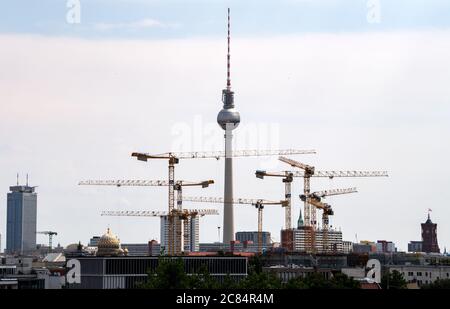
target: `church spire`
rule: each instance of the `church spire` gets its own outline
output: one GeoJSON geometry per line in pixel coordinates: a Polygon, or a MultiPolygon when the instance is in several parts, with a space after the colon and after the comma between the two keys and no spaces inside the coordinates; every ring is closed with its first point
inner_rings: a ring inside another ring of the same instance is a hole
{"type": "Polygon", "coordinates": [[[300,208],[300,212],[299,217],[297,223],[297,228],[299,228],[303,226],[304,226],[304,222],[302,216],[302,212],[300,208]]]}

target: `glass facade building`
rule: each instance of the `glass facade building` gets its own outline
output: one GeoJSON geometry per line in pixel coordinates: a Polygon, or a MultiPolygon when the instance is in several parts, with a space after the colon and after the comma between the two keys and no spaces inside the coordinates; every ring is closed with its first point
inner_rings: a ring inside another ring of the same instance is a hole
{"type": "MultiPolygon", "coordinates": [[[[140,282],[146,282],[149,272],[155,272],[161,257],[94,257],[75,257],[80,263],[80,283],[67,284],[66,288],[77,289],[128,289],[137,288],[140,282]]],[[[184,264],[186,274],[193,274],[198,272],[202,266],[206,267],[211,276],[221,281],[228,275],[234,280],[239,281],[247,276],[247,257],[194,257],[185,256],[181,257],[173,257],[173,259],[181,258],[184,264]]],[[[169,256],[165,258],[171,259],[169,256]]]]}
{"type": "Polygon", "coordinates": [[[37,214],[37,195],[35,192],[35,187],[23,186],[10,186],[10,191],[7,195],[7,233],[6,252],[10,254],[25,255],[30,254],[36,250],[36,236],[37,214]]]}

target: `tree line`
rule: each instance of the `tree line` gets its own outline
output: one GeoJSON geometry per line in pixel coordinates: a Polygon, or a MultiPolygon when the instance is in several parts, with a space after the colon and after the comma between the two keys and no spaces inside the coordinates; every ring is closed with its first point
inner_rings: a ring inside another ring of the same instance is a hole
{"type": "MultiPolygon", "coordinates": [[[[263,271],[262,263],[259,257],[254,257],[249,260],[249,266],[248,275],[238,282],[229,275],[226,276],[220,281],[209,273],[206,265],[202,265],[197,272],[190,274],[186,274],[183,261],[182,259],[167,259],[161,258],[156,269],[148,273],[148,280],[138,286],[139,288],[150,289],[360,289],[360,283],[353,279],[342,273],[336,273],[329,279],[318,273],[312,273],[304,277],[293,278],[285,282],[273,273],[263,271]]],[[[394,271],[383,274],[380,286],[383,289],[407,289],[407,282],[400,271],[394,271]]],[[[450,279],[441,279],[429,284],[420,286],[423,289],[450,289],[450,279]]]]}

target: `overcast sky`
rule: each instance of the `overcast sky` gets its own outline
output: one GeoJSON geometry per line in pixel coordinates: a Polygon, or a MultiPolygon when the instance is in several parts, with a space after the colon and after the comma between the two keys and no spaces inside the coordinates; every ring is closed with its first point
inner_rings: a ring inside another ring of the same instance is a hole
{"type": "MultiPolygon", "coordinates": [[[[0,187],[0,227],[3,248],[6,242],[6,195],[9,186],[15,184],[17,171],[24,183],[26,173],[30,173],[30,184],[38,186],[38,229],[58,231],[54,241],[65,245],[79,241],[86,244],[91,236],[103,234],[109,225],[125,244],[159,238],[159,218],[100,217],[101,210],[167,210],[167,188],[79,187],[77,181],[85,179],[167,179],[167,161],[139,162],[129,156],[134,151],[160,153],[172,150],[193,151],[221,149],[223,133],[216,123],[226,76],[226,6],[232,9],[232,82],[236,106],[241,114],[241,124],[234,132],[236,149],[317,149],[317,154],[292,157],[322,170],[388,170],[390,178],[313,180],[313,191],[357,186],[359,193],[327,198],[335,211],[330,224],[342,230],[345,240],[393,240],[400,250],[406,250],[408,241],[420,239],[420,223],[426,221],[428,207],[432,209],[432,220],[438,224],[438,239],[441,250],[450,245],[450,210],[447,204],[450,197],[450,120],[450,3],[446,1],[309,1],[305,0],[261,1],[206,1],[82,0],[79,23],[64,1],[15,1],[3,5],[0,14],[0,187]]],[[[253,175],[256,169],[285,170],[286,166],[274,159],[235,159],[235,197],[282,199],[285,189],[280,179],[258,179],[253,175]]],[[[176,168],[176,178],[186,180],[214,179],[216,184],[207,189],[185,188],[184,195],[223,196],[223,160],[183,160],[176,168]]],[[[201,242],[218,241],[217,227],[223,224],[221,205],[184,203],[187,208],[218,208],[220,215],[200,218],[201,242]]],[[[270,231],[274,240],[279,241],[285,214],[280,207],[265,207],[264,230],[270,231]]],[[[235,206],[235,230],[257,230],[256,210],[250,206],[235,206]]],[[[302,183],[298,178],[293,185],[293,222],[297,221],[302,183]]],[[[47,237],[39,234],[38,243],[47,243],[47,237]]]]}

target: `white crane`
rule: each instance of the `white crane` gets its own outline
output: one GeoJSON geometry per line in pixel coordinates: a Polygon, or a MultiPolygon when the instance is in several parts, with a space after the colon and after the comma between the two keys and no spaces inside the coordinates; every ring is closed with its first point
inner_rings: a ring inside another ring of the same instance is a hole
{"type": "MultiPolygon", "coordinates": [[[[235,157],[269,156],[278,155],[310,154],[316,153],[315,150],[301,150],[289,149],[287,150],[252,150],[222,151],[183,152],[170,152],[158,154],[152,154],[140,152],[135,152],[131,155],[141,161],[147,161],[150,159],[164,159],[168,160],[168,180],[169,184],[175,184],[175,164],[178,164],[180,159],[215,159],[235,157]]],[[[169,190],[168,195],[168,211],[171,212],[174,207],[174,190],[173,186],[168,186],[169,190]]],[[[232,213],[231,214],[231,224],[224,226],[224,231],[223,236],[228,238],[231,230],[233,230],[232,213]]],[[[224,199],[224,208],[230,210],[229,201],[224,199]]],[[[224,217],[224,223],[225,221],[225,215],[224,217]]]]}
{"type": "Polygon", "coordinates": [[[177,213],[174,208],[167,214],[172,214],[167,217],[169,222],[168,226],[169,228],[168,239],[168,255],[180,254],[183,250],[183,238],[184,240],[183,232],[184,230],[183,225],[184,221],[178,219],[180,218],[179,214],[182,210],[182,187],[188,186],[201,186],[203,189],[214,183],[214,180],[198,181],[197,182],[180,180],[173,183],[163,180],[87,180],[79,182],[79,185],[109,186],[115,186],[119,187],[126,186],[167,186],[172,187],[172,191],[177,191],[177,213]],[[176,239],[173,239],[174,235],[176,239]]]}
{"type": "MultiPolygon", "coordinates": [[[[288,201],[284,200],[278,201],[273,201],[262,199],[235,198],[237,199],[233,199],[232,203],[235,204],[253,205],[258,211],[258,252],[262,254],[262,238],[263,216],[263,210],[265,205],[280,205],[284,207],[287,205],[288,201]]],[[[212,203],[223,203],[224,199],[220,197],[183,197],[183,201],[197,202],[212,203]]]]}
{"type": "MultiPolygon", "coordinates": [[[[183,232],[181,236],[176,235],[176,239],[177,249],[180,247],[179,252],[176,252],[176,254],[180,254],[184,249],[185,244],[189,243],[190,237],[185,228],[189,225],[185,224],[181,225],[179,224],[185,221],[190,220],[198,216],[202,217],[206,215],[218,215],[218,211],[215,209],[181,209],[183,210],[174,209],[170,217],[168,211],[102,211],[101,216],[115,216],[144,217],[165,217],[169,218],[172,217],[176,219],[175,221],[177,229],[183,232]]],[[[191,247],[190,250],[194,251],[195,249],[191,247]]]]}

